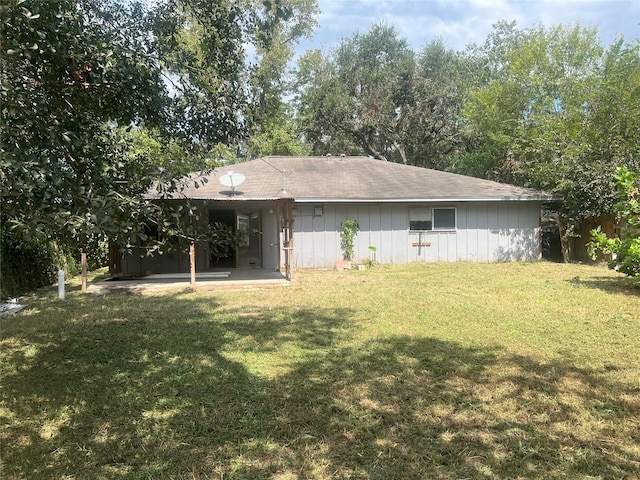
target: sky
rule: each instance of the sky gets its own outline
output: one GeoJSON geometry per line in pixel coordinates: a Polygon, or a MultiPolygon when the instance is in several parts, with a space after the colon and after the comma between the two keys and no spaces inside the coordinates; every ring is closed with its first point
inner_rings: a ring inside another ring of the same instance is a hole
{"type": "Polygon", "coordinates": [[[621,32],[627,41],[640,38],[640,0],[317,0],[322,13],[318,17],[319,25],[313,38],[301,41],[296,50],[298,55],[313,47],[327,50],[336,46],[341,38],[350,37],[357,31],[364,33],[376,22],[383,22],[395,25],[401,37],[407,40],[414,50],[418,51],[433,39],[439,36],[450,49],[461,50],[471,43],[483,43],[495,23],[501,20],[516,21],[518,28],[528,28],[541,24],[547,27],[557,24],[597,27],[604,45],[609,45],[621,32]]]}

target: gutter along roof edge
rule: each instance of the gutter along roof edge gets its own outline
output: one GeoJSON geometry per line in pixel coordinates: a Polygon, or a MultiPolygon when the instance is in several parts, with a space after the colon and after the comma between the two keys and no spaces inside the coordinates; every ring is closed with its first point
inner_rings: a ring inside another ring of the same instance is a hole
{"type": "Polygon", "coordinates": [[[390,203],[422,203],[445,202],[449,203],[456,202],[499,202],[503,201],[538,202],[548,202],[561,201],[562,197],[550,195],[546,196],[512,196],[490,197],[436,197],[414,198],[342,198],[320,197],[295,197],[291,196],[283,197],[244,197],[240,195],[220,197],[196,196],[186,197],[158,197],[144,196],[147,200],[177,201],[186,200],[211,201],[222,202],[227,201],[231,202],[256,201],[274,201],[291,200],[297,203],[373,203],[377,204],[390,203]]]}
{"type": "Polygon", "coordinates": [[[360,199],[346,198],[301,197],[293,199],[298,203],[398,203],[440,202],[489,202],[512,201],[530,201],[545,202],[562,201],[561,197],[549,195],[547,196],[513,196],[491,197],[439,197],[417,198],[364,198],[360,199]]]}

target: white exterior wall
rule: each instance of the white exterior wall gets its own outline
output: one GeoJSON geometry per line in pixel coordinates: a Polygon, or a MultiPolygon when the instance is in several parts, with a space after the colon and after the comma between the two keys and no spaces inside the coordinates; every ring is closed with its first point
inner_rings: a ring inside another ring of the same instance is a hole
{"type": "Polygon", "coordinates": [[[360,230],[355,239],[355,257],[362,260],[370,257],[369,245],[376,247],[376,261],[382,263],[439,262],[471,261],[476,262],[496,262],[540,259],[540,204],[536,202],[474,202],[419,204],[351,204],[347,205],[317,204],[296,204],[294,215],[294,268],[333,268],[336,261],[343,259],[340,244],[340,222],[351,218],[359,222],[360,230]],[[409,232],[409,207],[431,208],[436,207],[456,207],[456,230],[447,231],[409,232]],[[413,246],[413,244],[430,242],[431,246],[413,246]],[[322,215],[316,215],[316,207],[322,207],[322,215]]]}

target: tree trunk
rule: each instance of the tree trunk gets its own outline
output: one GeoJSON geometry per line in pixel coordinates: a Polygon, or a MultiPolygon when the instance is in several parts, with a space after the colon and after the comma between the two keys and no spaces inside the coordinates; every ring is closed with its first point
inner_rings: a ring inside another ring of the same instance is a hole
{"type": "Polygon", "coordinates": [[[574,254],[573,249],[573,238],[568,235],[569,226],[568,223],[567,218],[560,214],[558,216],[558,222],[562,253],[564,262],[567,263],[571,262],[574,254]]]}
{"type": "Polygon", "coordinates": [[[402,159],[404,165],[405,163],[405,166],[408,162],[404,148],[396,141],[393,141],[393,144],[396,149],[399,153],[402,159]]]}

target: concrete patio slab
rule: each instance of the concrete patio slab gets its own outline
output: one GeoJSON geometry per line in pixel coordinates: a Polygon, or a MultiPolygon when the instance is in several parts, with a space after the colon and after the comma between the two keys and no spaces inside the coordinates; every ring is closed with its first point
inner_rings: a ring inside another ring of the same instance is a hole
{"type": "MultiPolygon", "coordinates": [[[[196,273],[196,290],[239,289],[271,288],[285,286],[290,284],[283,273],[276,271],[271,271],[259,269],[231,269],[227,270],[200,272],[196,273]]],[[[141,293],[147,291],[190,288],[190,273],[173,273],[171,274],[158,274],[132,275],[113,277],[89,285],[87,289],[90,293],[101,294],[120,291],[141,293]]]]}

